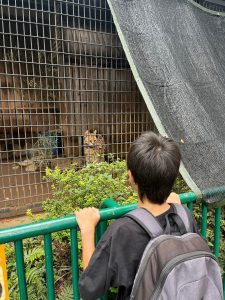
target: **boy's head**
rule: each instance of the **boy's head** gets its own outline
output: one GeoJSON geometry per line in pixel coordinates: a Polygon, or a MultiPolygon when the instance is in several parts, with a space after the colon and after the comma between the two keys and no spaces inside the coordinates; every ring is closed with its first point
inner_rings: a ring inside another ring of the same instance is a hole
{"type": "Polygon", "coordinates": [[[131,178],[138,187],[138,192],[141,202],[145,196],[151,202],[157,204],[161,204],[165,202],[169,195],[179,171],[181,155],[178,145],[173,140],[156,134],[152,132],[147,132],[142,134],[139,138],[132,143],[130,150],[128,154],[127,165],[130,172],[131,178]]]}

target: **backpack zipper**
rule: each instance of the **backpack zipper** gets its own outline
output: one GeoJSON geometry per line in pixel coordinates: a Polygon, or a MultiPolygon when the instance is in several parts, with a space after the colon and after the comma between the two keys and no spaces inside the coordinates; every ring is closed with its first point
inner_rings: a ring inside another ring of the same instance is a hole
{"type": "Polygon", "coordinates": [[[176,257],[167,263],[167,265],[165,266],[161,272],[157,286],[154,292],[152,297],[149,299],[154,300],[158,300],[159,297],[164,284],[166,280],[168,275],[175,267],[181,263],[182,263],[191,259],[194,259],[203,257],[207,257],[211,258],[215,261],[217,262],[217,259],[211,253],[204,251],[197,251],[189,253],[188,253],[180,255],[176,257]]]}
{"type": "Polygon", "coordinates": [[[156,246],[163,242],[172,238],[176,239],[180,239],[182,238],[186,240],[187,240],[193,236],[194,235],[196,235],[196,233],[188,233],[184,235],[186,236],[176,236],[166,235],[162,235],[151,240],[147,245],[142,256],[142,258],[140,262],[137,274],[136,274],[134,282],[133,287],[131,294],[130,299],[131,300],[135,297],[136,291],[142,278],[146,265],[147,262],[150,256],[153,252],[154,251],[156,246]],[[147,256],[146,254],[147,252],[147,256]]]}

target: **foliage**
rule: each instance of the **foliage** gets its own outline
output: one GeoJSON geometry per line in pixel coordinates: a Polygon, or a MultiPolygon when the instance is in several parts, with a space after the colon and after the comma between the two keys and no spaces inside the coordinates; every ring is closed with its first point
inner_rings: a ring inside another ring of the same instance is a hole
{"type": "Polygon", "coordinates": [[[92,206],[98,207],[103,199],[110,197],[120,203],[131,201],[134,195],[134,193],[130,185],[128,185],[127,180],[126,161],[116,161],[110,164],[106,162],[96,164],[93,163],[86,166],[85,168],[78,170],[75,165],[70,169],[62,171],[57,168],[53,171],[48,168],[46,170],[46,179],[52,182],[53,195],[51,200],[44,202],[43,207],[47,218],[64,216],[72,213],[75,209],[92,206]]]}
{"type": "Polygon", "coordinates": [[[189,187],[188,187],[186,183],[180,175],[177,178],[173,187],[173,192],[177,193],[177,194],[190,192],[191,191],[189,187]]]}
{"type": "MultiPolygon", "coordinates": [[[[45,274],[44,263],[44,255],[43,244],[39,238],[34,238],[32,239],[28,239],[24,241],[24,258],[26,271],[27,287],[28,296],[29,300],[31,299],[47,300],[47,293],[44,272],[45,274]]],[[[19,295],[18,278],[17,280],[16,267],[14,253],[13,245],[9,243],[6,247],[7,263],[7,267],[9,282],[8,280],[10,297],[15,300],[20,299],[19,295]]]]}
{"type": "MultiPolygon", "coordinates": [[[[45,270],[44,253],[44,249],[43,240],[40,238],[31,238],[24,241],[23,247],[24,249],[24,258],[26,271],[27,291],[29,300],[47,300],[46,275],[45,270]]],[[[72,288],[67,283],[65,286],[64,282],[71,281],[71,261],[65,258],[66,254],[68,256],[69,249],[69,245],[68,241],[59,243],[54,241],[53,243],[53,247],[55,255],[54,260],[54,273],[56,293],[58,296],[57,300],[64,299],[72,300],[72,288]],[[63,261],[67,261],[68,265],[64,265],[63,261]]],[[[7,267],[8,277],[9,291],[10,297],[14,300],[20,300],[19,293],[18,279],[17,277],[13,243],[12,245],[11,243],[6,245],[7,267]]]]}
{"type": "Polygon", "coordinates": [[[53,156],[54,151],[56,151],[57,147],[57,132],[51,132],[53,133],[46,132],[38,134],[37,142],[33,145],[33,148],[29,152],[30,155],[32,160],[39,169],[44,169],[48,164],[49,166],[50,161],[53,156]]]}
{"type": "Polygon", "coordinates": [[[70,285],[66,284],[62,289],[59,295],[56,300],[73,300],[73,290],[72,285],[70,285]]]}
{"type": "MultiPolygon", "coordinates": [[[[77,169],[75,164],[71,169],[61,170],[56,167],[54,171],[47,167],[45,179],[52,183],[52,198],[43,203],[43,208],[45,212],[44,218],[48,219],[70,215],[76,209],[92,206],[99,207],[103,199],[111,198],[120,204],[125,204],[137,202],[137,193],[133,191],[132,187],[129,185],[128,180],[126,162],[117,160],[112,163],[102,162],[97,164],[93,163],[88,165],[82,169],[77,169]]],[[[189,189],[183,179],[179,177],[176,182],[173,190],[176,192],[187,192],[189,189]]],[[[32,212],[28,214],[32,217],[32,212]]]]}

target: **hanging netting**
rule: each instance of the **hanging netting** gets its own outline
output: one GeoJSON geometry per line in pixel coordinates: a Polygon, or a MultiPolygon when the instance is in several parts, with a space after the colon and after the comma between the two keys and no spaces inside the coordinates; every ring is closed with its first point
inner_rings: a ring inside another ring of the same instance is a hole
{"type": "Polygon", "coordinates": [[[204,201],[213,202],[221,199],[225,189],[225,6],[225,1],[221,0],[208,1],[174,0],[108,0],[109,4],[126,54],[135,77],[150,112],[160,133],[167,135],[179,142],[182,151],[183,163],[181,167],[181,173],[191,188],[197,193],[202,192],[204,201]]]}

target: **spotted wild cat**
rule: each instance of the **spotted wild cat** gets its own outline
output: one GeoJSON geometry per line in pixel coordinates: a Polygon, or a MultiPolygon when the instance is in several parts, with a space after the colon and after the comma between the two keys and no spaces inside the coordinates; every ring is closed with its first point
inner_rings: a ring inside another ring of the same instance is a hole
{"type": "Polygon", "coordinates": [[[94,163],[92,162],[98,163],[104,161],[105,144],[103,136],[97,133],[97,130],[86,130],[84,136],[84,151],[85,161],[88,165],[88,163],[94,163]]]}

